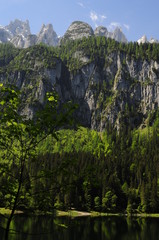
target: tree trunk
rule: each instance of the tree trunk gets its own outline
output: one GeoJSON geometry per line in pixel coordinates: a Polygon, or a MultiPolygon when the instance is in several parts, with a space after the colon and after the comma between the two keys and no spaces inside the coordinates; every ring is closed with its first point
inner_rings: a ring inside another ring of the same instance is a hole
{"type": "Polygon", "coordinates": [[[12,211],[11,209],[11,213],[9,217],[7,222],[7,226],[5,232],[5,240],[9,240],[8,235],[9,237],[9,234],[10,224],[14,216],[15,211],[17,207],[17,204],[19,196],[22,183],[23,176],[24,162],[22,165],[21,172],[20,176],[19,181],[18,191],[17,191],[13,206],[12,211]]]}

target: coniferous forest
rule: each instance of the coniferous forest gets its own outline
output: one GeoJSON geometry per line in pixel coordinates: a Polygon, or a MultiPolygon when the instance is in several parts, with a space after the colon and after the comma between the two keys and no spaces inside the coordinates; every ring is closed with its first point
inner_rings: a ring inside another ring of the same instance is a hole
{"type": "MultiPolygon", "coordinates": [[[[42,144],[38,149],[38,155],[30,164],[26,166],[24,179],[20,201],[18,205],[19,209],[24,210],[51,212],[55,209],[66,210],[73,208],[80,210],[90,211],[92,210],[106,212],[143,213],[141,212],[154,213],[159,211],[158,207],[159,193],[159,165],[158,167],[159,157],[158,147],[159,141],[159,126],[157,120],[154,125],[141,130],[115,132],[106,131],[101,133],[81,127],[77,130],[62,130],[58,132],[58,141],[50,136],[42,144]]],[[[14,196],[14,186],[15,180],[10,174],[4,173],[0,177],[1,184],[0,201],[0,205],[10,209],[14,196]]],[[[13,172],[17,170],[13,163],[11,167],[13,172]]]]}

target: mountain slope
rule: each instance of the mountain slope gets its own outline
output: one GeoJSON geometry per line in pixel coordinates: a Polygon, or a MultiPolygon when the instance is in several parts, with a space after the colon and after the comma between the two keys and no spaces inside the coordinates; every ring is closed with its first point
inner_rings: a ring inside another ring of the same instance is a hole
{"type": "MultiPolygon", "coordinates": [[[[43,104],[43,100],[47,91],[51,91],[55,88],[63,102],[70,100],[79,104],[79,108],[75,115],[82,125],[101,131],[109,127],[118,129],[124,127],[134,128],[144,126],[154,118],[157,113],[159,104],[159,89],[158,85],[159,79],[159,44],[152,44],[140,45],[131,43],[129,44],[122,44],[110,39],[103,37],[93,37],[81,39],[74,41],[68,41],[66,45],[56,48],[39,45],[23,50],[18,50],[12,49],[13,53],[7,62],[1,62],[0,75],[1,82],[7,82],[16,84],[25,94],[23,106],[23,112],[31,116],[37,108],[43,104]]],[[[5,52],[1,44],[1,55],[7,59],[7,46],[5,52]]]]}

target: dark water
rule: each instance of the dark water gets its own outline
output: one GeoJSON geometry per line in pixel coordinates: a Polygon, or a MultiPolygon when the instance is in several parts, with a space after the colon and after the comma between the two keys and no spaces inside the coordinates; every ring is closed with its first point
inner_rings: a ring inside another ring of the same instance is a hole
{"type": "MultiPolygon", "coordinates": [[[[27,217],[18,215],[20,216],[16,216],[11,226],[12,229],[16,230],[16,232],[12,232],[9,237],[9,240],[159,240],[159,218],[135,218],[113,217],[100,217],[96,218],[86,217],[81,217],[72,219],[67,217],[63,218],[57,218],[55,219],[51,217],[27,217]]],[[[4,240],[4,230],[0,228],[0,240],[4,240]]],[[[4,220],[1,217],[0,222],[1,226],[4,224],[4,220]]]]}

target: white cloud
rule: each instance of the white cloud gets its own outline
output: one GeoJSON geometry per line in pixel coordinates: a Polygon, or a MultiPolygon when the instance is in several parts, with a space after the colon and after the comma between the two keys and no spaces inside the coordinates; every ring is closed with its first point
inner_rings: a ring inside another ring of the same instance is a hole
{"type": "Polygon", "coordinates": [[[93,22],[96,22],[98,19],[98,15],[93,11],[90,12],[90,17],[93,22]]]}
{"type": "Polygon", "coordinates": [[[109,31],[112,31],[117,27],[121,28],[121,24],[118,22],[111,22],[109,26],[108,27],[109,31]]]}
{"type": "Polygon", "coordinates": [[[105,15],[103,15],[97,14],[96,12],[92,10],[90,13],[90,17],[93,22],[96,28],[97,27],[107,18],[105,15]]]}
{"type": "Polygon", "coordinates": [[[106,19],[107,17],[104,15],[100,15],[100,17],[102,21],[106,19]]]}
{"type": "Polygon", "coordinates": [[[76,3],[80,6],[80,7],[85,8],[84,4],[81,2],[76,3]]]}
{"type": "Polygon", "coordinates": [[[122,25],[129,31],[130,27],[129,25],[125,24],[122,25]]]}

